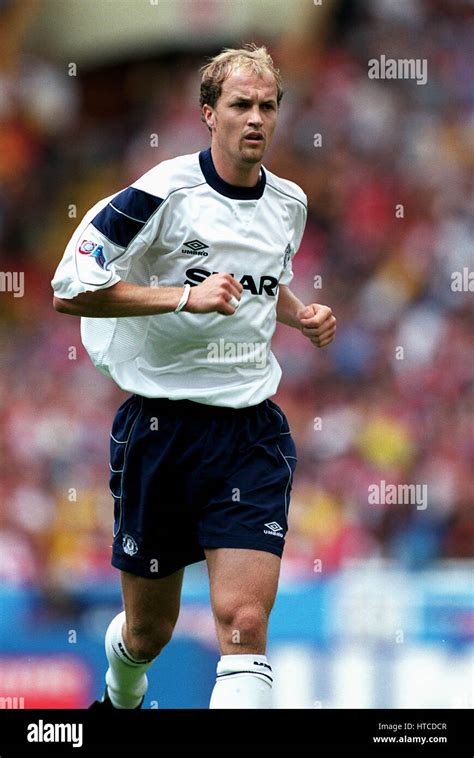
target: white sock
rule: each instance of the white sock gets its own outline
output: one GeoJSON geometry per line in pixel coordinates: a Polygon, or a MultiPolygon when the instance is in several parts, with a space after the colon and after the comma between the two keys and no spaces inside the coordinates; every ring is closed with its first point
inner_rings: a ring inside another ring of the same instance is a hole
{"type": "Polygon", "coordinates": [[[105,648],[109,666],[105,677],[108,694],[113,706],[120,709],[132,709],[138,707],[148,687],[148,681],[145,673],[151,665],[154,659],[143,661],[136,661],[126,649],[122,634],[122,628],[125,621],[125,611],[121,611],[111,622],[105,636],[105,648]]]}
{"type": "Polygon", "coordinates": [[[217,679],[211,697],[209,708],[216,709],[256,708],[261,709],[272,708],[272,689],[273,677],[272,670],[265,655],[242,654],[222,655],[217,665],[217,679]]]}

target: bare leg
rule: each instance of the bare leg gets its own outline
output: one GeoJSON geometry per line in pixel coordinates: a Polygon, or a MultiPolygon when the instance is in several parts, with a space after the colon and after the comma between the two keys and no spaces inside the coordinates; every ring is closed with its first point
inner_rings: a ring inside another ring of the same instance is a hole
{"type": "Polygon", "coordinates": [[[273,673],[265,655],[268,621],[277,591],[280,567],[280,558],[273,554],[258,550],[227,548],[218,548],[205,550],[210,579],[211,599],[221,654],[217,667],[217,677],[210,701],[210,708],[271,708],[271,690],[273,682],[273,673]]]}

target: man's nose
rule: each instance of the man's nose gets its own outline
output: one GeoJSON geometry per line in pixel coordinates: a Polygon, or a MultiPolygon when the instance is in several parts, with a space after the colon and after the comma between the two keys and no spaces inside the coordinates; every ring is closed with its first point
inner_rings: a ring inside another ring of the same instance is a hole
{"type": "Polygon", "coordinates": [[[252,109],[249,115],[249,124],[258,127],[262,126],[263,122],[259,106],[255,105],[252,109]]]}

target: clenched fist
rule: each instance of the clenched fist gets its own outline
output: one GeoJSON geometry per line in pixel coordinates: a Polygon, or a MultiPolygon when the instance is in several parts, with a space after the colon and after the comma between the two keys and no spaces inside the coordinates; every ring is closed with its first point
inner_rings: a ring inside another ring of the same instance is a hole
{"type": "Polygon", "coordinates": [[[318,347],[323,347],[329,344],[333,341],[336,330],[336,319],[330,307],[320,304],[310,304],[296,314],[299,322],[302,333],[314,344],[318,347]]]}
{"type": "Polygon", "coordinates": [[[234,279],[229,273],[217,273],[211,275],[198,285],[191,287],[189,294],[188,300],[183,310],[193,313],[204,313],[217,312],[223,315],[233,315],[238,306],[243,288],[242,284],[234,279]],[[230,301],[235,298],[233,302],[237,301],[237,306],[232,305],[230,301]]]}

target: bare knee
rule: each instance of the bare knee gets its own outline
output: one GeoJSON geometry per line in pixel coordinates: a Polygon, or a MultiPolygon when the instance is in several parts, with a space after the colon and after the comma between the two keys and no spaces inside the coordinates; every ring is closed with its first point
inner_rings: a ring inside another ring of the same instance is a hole
{"type": "Polygon", "coordinates": [[[236,646],[236,653],[238,646],[254,650],[264,647],[268,623],[268,613],[264,607],[256,602],[251,604],[228,600],[215,604],[214,613],[220,639],[225,646],[236,646]]]}
{"type": "Polygon", "coordinates": [[[170,622],[161,621],[157,624],[147,624],[136,622],[126,622],[124,626],[123,633],[124,641],[128,651],[137,660],[149,660],[155,658],[172,638],[174,628],[174,624],[170,622]]]}

